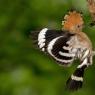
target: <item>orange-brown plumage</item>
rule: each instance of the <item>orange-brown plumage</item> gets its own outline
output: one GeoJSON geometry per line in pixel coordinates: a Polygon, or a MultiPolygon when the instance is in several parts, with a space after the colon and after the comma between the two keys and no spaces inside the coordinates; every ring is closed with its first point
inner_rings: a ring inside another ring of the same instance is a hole
{"type": "MultiPolygon", "coordinates": [[[[77,42],[78,40],[80,44],[84,47],[86,47],[90,49],[91,52],[92,50],[92,44],[90,40],[87,35],[83,32],[82,31],[84,22],[83,19],[82,14],[78,12],[74,11],[73,12],[69,12],[69,14],[64,16],[64,21],[62,21],[62,25],[63,25],[62,29],[67,30],[72,33],[73,33],[77,34],[74,36],[77,38],[77,42]]],[[[75,46],[76,41],[74,44],[75,46]]]]}
{"type": "Polygon", "coordinates": [[[83,15],[75,11],[71,12],[70,11],[68,15],[65,15],[64,20],[63,22],[62,20],[62,25],[63,25],[62,29],[69,30],[71,32],[77,32],[76,28],[77,30],[78,28],[78,31],[82,29],[84,22],[82,16],[83,15]]]}

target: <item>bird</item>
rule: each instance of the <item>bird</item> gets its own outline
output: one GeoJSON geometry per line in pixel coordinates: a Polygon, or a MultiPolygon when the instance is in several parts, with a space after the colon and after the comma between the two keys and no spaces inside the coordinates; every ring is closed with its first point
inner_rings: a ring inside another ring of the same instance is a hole
{"type": "Polygon", "coordinates": [[[66,89],[71,90],[69,91],[74,91],[78,90],[82,87],[84,79],[84,75],[85,69],[92,65],[93,57],[93,52],[92,43],[87,34],[82,31],[83,30],[84,22],[83,17],[81,13],[76,11],[70,11],[64,16],[64,20],[62,22],[62,29],[59,30],[53,29],[44,28],[38,31],[32,31],[29,35],[33,36],[32,37],[32,39],[38,47],[42,52],[48,54],[48,56],[50,56],[61,66],[67,67],[74,63],[74,60],[79,59],[80,65],[79,63],[75,70],[68,79],[66,83],[66,89]]]}

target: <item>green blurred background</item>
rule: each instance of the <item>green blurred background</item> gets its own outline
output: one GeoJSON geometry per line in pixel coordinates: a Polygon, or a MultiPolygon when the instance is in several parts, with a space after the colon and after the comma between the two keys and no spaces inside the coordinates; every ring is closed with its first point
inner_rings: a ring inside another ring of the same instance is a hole
{"type": "Polygon", "coordinates": [[[73,72],[78,64],[77,62],[70,67],[66,68],[58,66],[55,62],[55,61],[50,58],[49,57],[33,47],[32,43],[30,38],[27,37],[28,32],[46,27],[53,29],[61,29],[61,22],[63,18],[63,17],[69,10],[73,8],[84,13],[83,17],[84,17],[86,27],[84,27],[84,30],[91,39],[93,43],[93,47],[95,47],[95,27],[89,27],[89,22],[90,24],[91,18],[89,12],[88,12],[86,0],[0,0],[0,95],[93,95],[95,91],[95,65],[91,66],[90,68],[86,70],[85,74],[85,78],[83,88],[80,90],[72,93],[65,90],[65,83],[68,78],[73,72]]]}

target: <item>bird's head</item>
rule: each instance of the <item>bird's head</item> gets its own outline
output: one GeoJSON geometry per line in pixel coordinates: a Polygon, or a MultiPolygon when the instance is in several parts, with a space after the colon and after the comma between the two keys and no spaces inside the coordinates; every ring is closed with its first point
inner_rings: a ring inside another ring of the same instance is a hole
{"type": "Polygon", "coordinates": [[[66,15],[64,17],[64,21],[62,21],[62,25],[63,27],[61,28],[67,30],[71,32],[75,32],[82,31],[83,26],[84,22],[82,16],[82,14],[78,12],[74,11],[70,12],[66,15]]]}

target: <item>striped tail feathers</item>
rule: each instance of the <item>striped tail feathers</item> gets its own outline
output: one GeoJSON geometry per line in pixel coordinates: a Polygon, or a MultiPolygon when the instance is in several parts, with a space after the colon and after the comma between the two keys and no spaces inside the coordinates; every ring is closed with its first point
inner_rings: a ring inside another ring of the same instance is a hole
{"type": "Polygon", "coordinates": [[[72,76],[68,79],[66,84],[67,88],[67,89],[72,90],[72,91],[77,90],[82,87],[83,81],[84,72],[86,68],[92,64],[92,56],[90,55],[90,51],[88,49],[84,52],[82,53],[84,53],[81,59],[81,64],[77,66],[77,68],[73,74],[74,75],[70,75],[72,76]]]}
{"type": "Polygon", "coordinates": [[[86,64],[84,65],[80,68],[77,68],[75,71],[67,81],[66,84],[66,88],[71,91],[75,91],[81,88],[82,88],[83,83],[83,79],[85,68],[87,68],[87,65],[86,64]]]}
{"type": "Polygon", "coordinates": [[[77,68],[75,71],[67,81],[66,86],[68,90],[74,91],[79,89],[82,88],[83,82],[84,70],[86,67],[85,65],[84,68],[77,68]]]}

